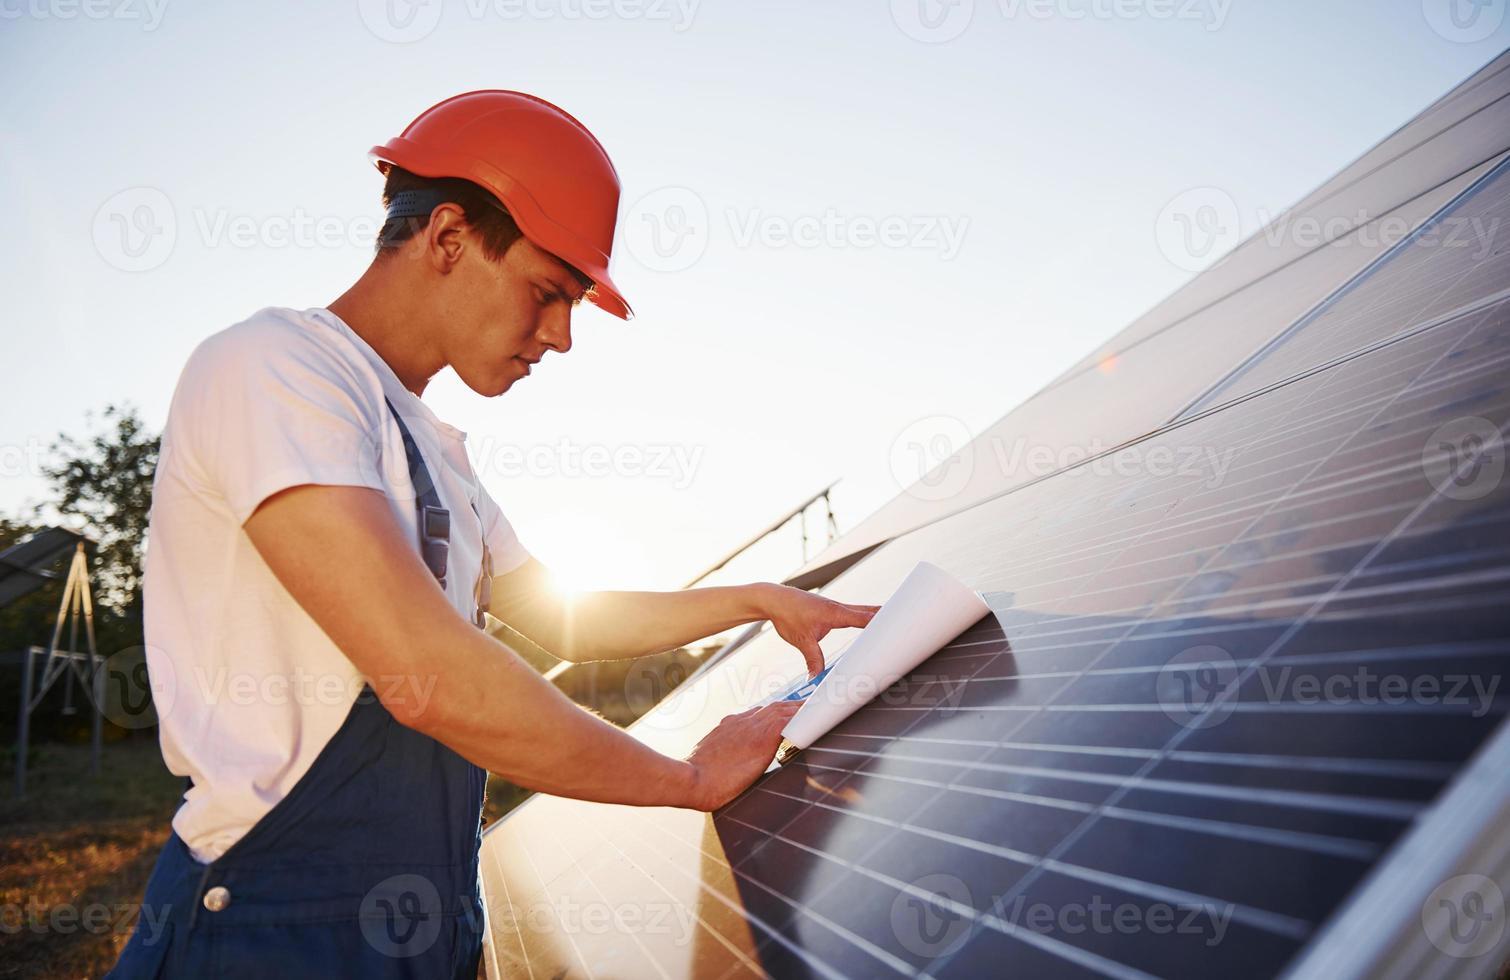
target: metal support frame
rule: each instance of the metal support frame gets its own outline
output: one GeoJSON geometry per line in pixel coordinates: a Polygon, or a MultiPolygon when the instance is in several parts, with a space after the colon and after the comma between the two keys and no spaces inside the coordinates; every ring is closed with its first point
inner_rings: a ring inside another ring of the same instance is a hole
{"type": "Polygon", "coordinates": [[[23,655],[15,771],[15,796],[24,797],[31,717],[53,685],[61,679],[64,683],[64,714],[75,714],[72,690],[74,680],[78,682],[91,712],[91,774],[99,774],[103,728],[103,708],[95,694],[95,686],[103,661],[96,648],[90,579],[84,541],[79,541],[75,546],[51,639],[46,647],[30,646],[23,655]],[[82,619],[88,651],[78,651],[78,633],[82,619]],[[65,622],[70,626],[68,648],[59,648],[65,622]],[[41,674],[37,677],[37,663],[41,659],[41,674]]]}

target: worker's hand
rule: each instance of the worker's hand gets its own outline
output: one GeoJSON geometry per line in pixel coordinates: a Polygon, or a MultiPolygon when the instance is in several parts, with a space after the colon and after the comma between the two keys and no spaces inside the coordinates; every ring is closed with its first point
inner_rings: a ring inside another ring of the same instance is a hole
{"type": "Polygon", "coordinates": [[[693,768],[695,776],[690,807],[711,812],[731,801],[765,771],[772,759],[780,742],[782,729],[802,704],[798,701],[779,701],[727,716],[698,743],[686,760],[693,768]]]}
{"type": "Polygon", "coordinates": [[[864,628],[880,606],[841,603],[797,588],[777,586],[766,600],[766,615],[779,635],[804,654],[810,679],[824,669],[824,658],[819,643],[832,629],[850,627],[864,628]]]}

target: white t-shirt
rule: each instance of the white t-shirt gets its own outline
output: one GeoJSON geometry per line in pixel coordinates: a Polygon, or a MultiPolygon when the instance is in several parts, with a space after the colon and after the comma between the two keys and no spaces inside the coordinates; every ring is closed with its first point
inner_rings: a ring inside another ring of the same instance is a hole
{"type": "Polygon", "coordinates": [[[507,519],[476,478],[465,451],[465,433],[439,420],[362,338],[330,311],[269,308],[204,340],[192,353],[175,388],[156,469],[143,581],[148,668],[158,709],[161,747],[169,770],[194,782],[172,825],[200,861],[216,859],[291,790],[342,723],[364,682],[355,667],[273,576],[241,526],[262,500],[281,490],[301,484],[350,485],[383,490],[418,552],[416,507],[399,430],[384,402],[385,394],[404,419],[423,455],[451,521],[446,595],[461,616],[471,620],[484,528],[496,576],[514,570],[530,558],[507,519]]]}

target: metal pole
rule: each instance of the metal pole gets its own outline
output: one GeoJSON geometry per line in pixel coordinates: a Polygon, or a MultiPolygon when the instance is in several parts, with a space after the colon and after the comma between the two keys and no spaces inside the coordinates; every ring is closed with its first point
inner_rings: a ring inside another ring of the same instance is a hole
{"type": "Polygon", "coordinates": [[[25,792],[27,758],[29,746],[29,718],[31,709],[30,696],[34,674],[34,657],[38,647],[29,647],[23,654],[23,664],[16,758],[15,781],[15,794],[17,798],[23,797],[25,792]]]}

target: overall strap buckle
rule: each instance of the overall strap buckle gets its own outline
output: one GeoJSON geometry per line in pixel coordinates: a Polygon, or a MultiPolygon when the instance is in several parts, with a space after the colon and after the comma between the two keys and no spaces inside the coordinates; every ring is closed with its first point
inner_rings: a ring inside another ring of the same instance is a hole
{"type": "MultiPolygon", "coordinates": [[[[447,583],[451,522],[449,510],[443,506],[422,455],[406,424],[390,400],[384,399],[399,429],[404,447],[410,479],[415,488],[420,552],[424,563],[443,590],[447,583]]],[[[482,565],[474,590],[474,625],[486,630],[486,613],[491,604],[491,587],[492,569],[491,554],[486,541],[486,527],[474,503],[473,508],[484,535],[482,543],[482,565]]]]}
{"type": "Polygon", "coordinates": [[[436,487],[417,445],[404,421],[390,401],[385,398],[385,402],[399,429],[404,447],[410,480],[415,490],[418,515],[418,534],[421,555],[427,567],[443,589],[446,587],[449,551],[450,519],[449,511],[442,505],[436,487]]]}

